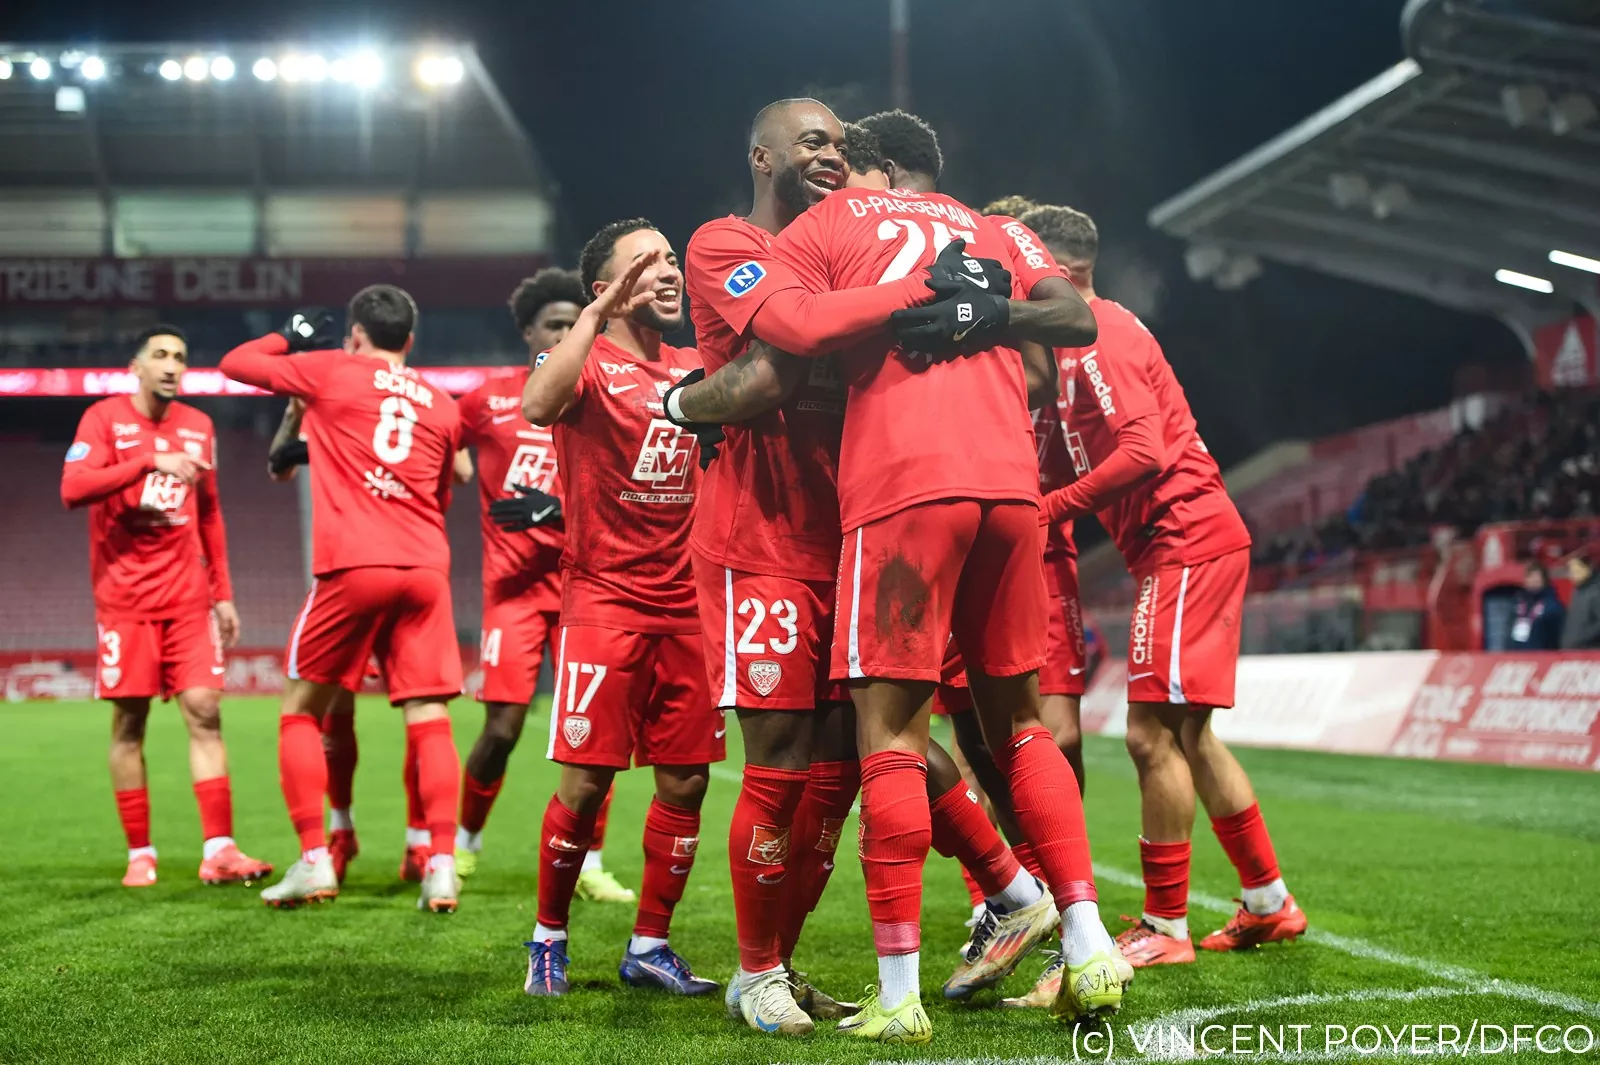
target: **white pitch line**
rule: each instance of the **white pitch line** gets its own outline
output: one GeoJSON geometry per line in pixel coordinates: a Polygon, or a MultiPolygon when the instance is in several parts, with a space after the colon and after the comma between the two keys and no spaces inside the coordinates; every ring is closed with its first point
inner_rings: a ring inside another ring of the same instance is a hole
{"type": "MultiPolygon", "coordinates": [[[[1493,993],[1600,1020],[1600,1004],[1562,993],[1550,991],[1535,986],[1501,980],[1469,968],[1399,953],[1362,939],[1337,934],[1313,928],[1308,931],[1305,938],[1351,956],[1416,970],[1442,981],[1484,989],[1488,993],[1493,993]]],[[[1143,879],[1134,873],[1096,863],[1095,870],[1097,877],[1128,887],[1143,889],[1143,879]]],[[[1190,892],[1189,901],[1195,907],[1229,915],[1236,910],[1236,902],[1198,892],[1190,892]]]]}

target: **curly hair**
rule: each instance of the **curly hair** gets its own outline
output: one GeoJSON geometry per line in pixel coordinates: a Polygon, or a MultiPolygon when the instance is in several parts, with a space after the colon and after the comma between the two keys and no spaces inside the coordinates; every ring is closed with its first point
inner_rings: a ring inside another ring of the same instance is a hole
{"type": "Polygon", "coordinates": [[[539,271],[533,276],[522,280],[510,296],[508,303],[512,317],[519,332],[525,331],[536,319],[541,310],[551,303],[570,302],[582,307],[587,301],[584,288],[576,271],[550,267],[539,271]]]}
{"type": "Polygon", "coordinates": [[[593,300],[594,283],[600,279],[600,273],[612,256],[617,242],[623,237],[636,231],[659,229],[650,221],[641,217],[613,221],[604,226],[585,244],[580,255],[579,270],[584,304],[593,300]]]}
{"type": "Polygon", "coordinates": [[[937,135],[931,126],[921,119],[902,110],[897,109],[872,115],[860,120],[860,124],[879,138],[882,159],[894,161],[900,168],[926,174],[937,179],[942,170],[942,155],[939,148],[937,135]]]}
{"type": "Polygon", "coordinates": [[[847,161],[852,171],[859,174],[875,169],[881,169],[883,155],[880,140],[872,131],[857,123],[844,123],[843,128],[845,135],[847,161]]]}
{"type": "Polygon", "coordinates": [[[1093,263],[1097,260],[1099,242],[1097,226],[1091,217],[1083,212],[1065,206],[1040,205],[1018,217],[1020,221],[1038,234],[1058,257],[1070,262],[1093,263]]]}
{"type": "Polygon", "coordinates": [[[995,215],[1002,215],[1019,219],[1026,213],[1041,206],[1024,196],[1015,194],[1002,197],[992,201],[981,209],[980,213],[986,216],[995,215]]]}

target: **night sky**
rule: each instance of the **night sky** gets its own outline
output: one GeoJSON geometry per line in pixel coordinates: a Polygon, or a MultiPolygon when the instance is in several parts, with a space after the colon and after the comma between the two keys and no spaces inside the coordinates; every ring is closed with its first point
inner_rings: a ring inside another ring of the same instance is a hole
{"type": "MultiPolygon", "coordinates": [[[[1447,402],[1460,366],[1523,361],[1520,347],[1501,325],[1402,296],[1277,265],[1242,292],[1221,293],[1186,279],[1179,245],[1146,227],[1147,210],[1402,59],[1398,25],[1401,0],[965,0],[912,0],[912,106],[939,131],[947,160],[943,189],[975,206],[1012,191],[1089,211],[1102,228],[1101,293],[1146,314],[1191,398],[1204,436],[1225,467],[1277,439],[1320,435],[1447,402]]],[[[679,245],[708,217],[749,207],[743,143],[749,118],[764,103],[785,95],[816,94],[848,119],[888,106],[888,0],[819,0],[793,5],[747,0],[585,3],[390,0],[360,3],[98,0],[48,4],[12,0],[0,22],[0,34],[14,42],[176,41],[218,45],[266,40],[335,49],[357,40],[406,41],[434,34],[473,41],[559,181],[569,252],[600,224],[617,217],[647,215],[679,245]]]]}

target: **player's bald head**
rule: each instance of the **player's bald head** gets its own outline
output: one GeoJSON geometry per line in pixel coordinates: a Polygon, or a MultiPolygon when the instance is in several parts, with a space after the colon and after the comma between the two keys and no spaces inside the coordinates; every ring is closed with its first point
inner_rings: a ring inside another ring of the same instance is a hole
{"type": "Polygon", "coordinates": [[[808,129],[838,130],[840,126],[839,120],[826,105],[812,98],[799,97],[781,99],[768,104],[759,111],[751,123],[748,146],[752,149],[759,145],[771,149],[782,148],[808,129]]]}

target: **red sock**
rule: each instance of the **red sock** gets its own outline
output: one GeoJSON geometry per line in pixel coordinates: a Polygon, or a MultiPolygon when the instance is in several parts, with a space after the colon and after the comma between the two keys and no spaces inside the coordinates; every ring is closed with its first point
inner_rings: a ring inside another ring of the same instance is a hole
{"type": "Polygon", "coordinates": [[[353,725],[353,715],[328,713],[322,720],[322,738],[328,774],[328,805],[335,810],[348,810],[352,804],[353,779],[358,757],[357,741],[353,725]]]}
{"type": "Polygon", "coordinates": [[[1279,878],[1280,872],[1272,843],[1257,802],[1246,809],[1228,817],[1212,819],[1212,825],[1217,838],[1238,872],[1243,888],[1253,888],[1263,886],[1279,878]]]}
{"type": "Polygon", "coordinates": [[[420,793],[417,754],[413,735],[408,727],[406,735],[403,769],[403,782],[407,803],[407,828],[411,830],[428,830],[420,793]]]}
{"type": "Polygon", "coordinates": [[[424,820],[431,837],[430,855],[453,855],[456,834],[455,803],[460,785],[460,764],[451,733],[450,718],[438,718],[407,725],[407,734],[412,737],[416,753],[418,792],[424,820]]]}
{"type": "Polygon", "coordinates": [[[667,939],[672,914],[683,893],[694,862],[699,840],[700,812],[673,806],[653,798],[646,819],[643,839],[645,862],[634,935],[667,939]]]}
{"type": "Polygon", "coordinates": [[[831,876],[843,828],[860,789],[860,762],[851,761],[815,762],[810,766],[805,789],[795,815],[791,841],[791,853],[794,857],[788,879],[790,894],[780,916],[779,949],[783,960],[792,957],[807,917],[816,907],[831,876]]]}
{"type": "Polygon", "coordinates": [[[907,751],[883,751],[862,758],[862,822],[860,846],[876,952],[880,956],[908,954],[920,950],[920,916],[922,889],[922,868],[931,845],[932,829],[926,791],[926,760],[907,751]]]}
{"type": "Polygon", "coordinates": [[[537,922],[554,930],[567,928],[571,902],[582,866],[582,856],[588,849],[594,822],[594,816],[584,817],[567,808],[556,796],[552,796],[545,810],[541,832],[537,922]]]}
{"type": "Polygon", "coordinates": [[[503,776],[487,783],[479,781],[469,771],[462,774],[462,789],[459,825],[468,832],[478,832],[482,830],[492,807],[503,785],[503,776]]]}
{"type": "Polygon", "coordinates": [[[978,884],[985,897],[997,895],[1006,889],[1022,868],[965,782],[959,782],[930,805],[932,849],[944,856],[957,858],[978,884]]]}
{"type": "Polygon", "coordinates": [[[780,929],[784,923],[783,902],[793,894],[785,881],[796,873],[791,864],[791,846],[794,818],[807,784],[808,772],[747,765],[730,825],[728,842],[741,968],[748,972],[766,972],[780,963],[780,929]]]}
{"type": "Polygon", "coordinates": [[[1097,901],[1097,896],[1081,794],[1071,767],[1046,728],[1035,726],[1012,736],[996,757],[1009,782],[1017,822],[1028,842],[1061,911],[1079,901],[1097,901]]]}
{"type": "Polygon", "coordinates": [[[230,779],[227,775],[194,782],[193,787],[199,809],[203,841],[220,837],[231,837],[233,833],[233,824],[230,779]]]}
{"type": "Polygon", "coordinates": [[[1144,912],[1152,916],[1173,919],[1186,917],[1191,844],[1187,841],[1164,843],[1153,843],[1141,838],[1139,842],[1145,890],[1144,912]]]}
{"type": "Polygon", "coordinates": [[[589,848],[592,851],[598,851],[603,849],[607,826],[609,813],[615,790],[613,781],[606,794],[597,815],[589,848]]]}
{"type": "Polygon", "coordinates": [[[114,791],[114,797],[129,849],[145,848],[150,846],[150,809],[147,787],[114,791]]]}
{"type": "Polygon", "coordinates": [[[984,904],[986,897],[984,891],[966,867],[962,865],[960,869],[964,883],[968,891],[970,904],[974,907],[984,904]]]}
{"type": "Polygon", "coordinates": [[[1038,879],[1048,885],[1048,880],[1039,864],[1030,844],[1025,841],[1013,845],[1011,849],[1013,854],[1020,864],[1038,879]]]}
{"type": "Polygon", "coordinates": [[[317,719],[308,714],[285,714],[280,717],[279,763],[281,786],[293,826],[299,836],[303,852],[326,846],[323,805],[327,787],[328,773],[317,719]]]}

